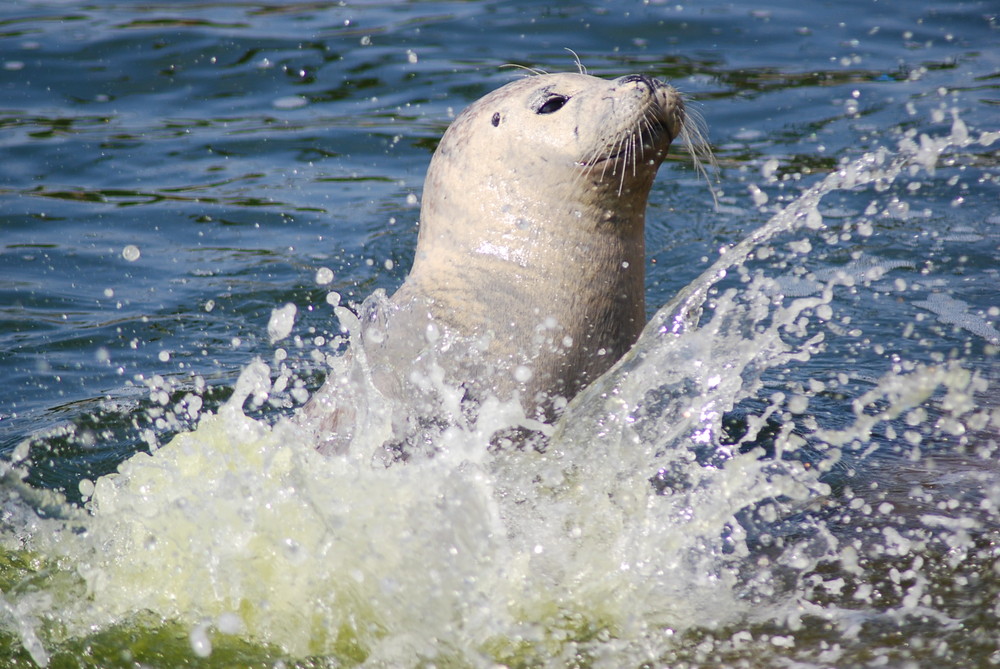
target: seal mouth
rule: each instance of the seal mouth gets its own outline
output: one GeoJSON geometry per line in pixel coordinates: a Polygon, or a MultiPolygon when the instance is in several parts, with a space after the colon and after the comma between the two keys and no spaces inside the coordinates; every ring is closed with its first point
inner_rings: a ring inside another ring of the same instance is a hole
{"type": "Polygon", "coordinates": [[[659,161],[665,156],[670,145],[676,138],[679,133],[673,132],[669,123],[658,118],[642,118],[637,127],[619,137],[612,144],[613,151],[576,162],[579,167],[592,167],[606,163],[613,163],[622,160],[633,162],[645,162],[649,160],[659,161]]]}

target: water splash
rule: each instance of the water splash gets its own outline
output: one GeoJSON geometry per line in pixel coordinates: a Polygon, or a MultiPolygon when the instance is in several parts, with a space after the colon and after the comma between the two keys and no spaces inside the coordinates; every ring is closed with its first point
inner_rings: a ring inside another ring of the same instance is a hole
{"type": "MultiPolygon", "coordinates": [[[[387,431],[388,409],[372,387],[360,355],[332,361],[355,398],[355,430],[347,454],[324,458],[297,423],[281,418],[271,425],[245,416],[244,405],[261,406],[275,390],[270,368],[259,360],[247,366],[230,400],[215,414],[201,411],[198,427],[148,454],[136,455],[88,489],[87,514],[65,509],[54,517],[28,489],[7,486],[5,549],[43,557],[55,575],[39,587],[5,587],[0,616],[37,664],[44,666],[59,643],[133,620],[143,612],[186,626],[191,655],[210,658],[218,634],[279,646],[290,657],[328,656],[339,662],[394,666],[446,660],[479,667],[498,662],[555,666],[680,661],[704,664],[753,644],[770,653],[794,648],[810,617],[825,621],[827,633],[801,656],[810,661],[837,661],[874,620],[916,618],[955,627],[959,618],[933,596],[941,578],[929,564],[943,544],[951,567],[987,577],[968,566],[983,528],[995,527],[1000,503],[1000,476],[974,466],[994,451],[1000,412],[977,406],[990,380],[954,362],[900,364],[851,400],[850,420],[823,426],[812,408],[829,397],[824,383],[775,390],[769,375],[808,364],[828,346],[837,297],[906,263],[853,264],[840,271],[789,282],[788,268],[813,253],[811,240],[826,230],[820,202],[830,193],[868,188],[884,194],[898,179],[933,173],[945,152],[995,143],[998,133],[973,136],[956,116],[949,137],[905,136],[895,152],[879,150],[843,164],[719,259],[656,314],[631,353],[571,403],[543,452],[488,450],[492,430],[518,422],[508,407],[487,405],[478,426],[457,425],[441,434],[434,456],[391,467],[371,466],[387,431]],[[902,457],[914,466],[908,490],[887,495],[862,472],[883,444],[905,443],[902,457]],[[985,435],[968,442],[979,453],[951,453],[950,483],[931,476],[919,450],[931,428],[954,436],[985,435]],[[931,491],[934,485],[960,486],[975,481],[969,499],[950,506],[931,491]],[[788,251],[776,262],[772,244],[785,238],[788,251]]],[[[992,327],[965,317],[946,316],[973,334],[991,335],[992,327]]],[[[349,339],[357,341],[359,324],[340,308],[349,339]]],[[[952,315],[951,303],[927,302],[925,309],[952,315]]],[[[271,337],[287,335],[291,325],[286,313],[271,337]]]]}

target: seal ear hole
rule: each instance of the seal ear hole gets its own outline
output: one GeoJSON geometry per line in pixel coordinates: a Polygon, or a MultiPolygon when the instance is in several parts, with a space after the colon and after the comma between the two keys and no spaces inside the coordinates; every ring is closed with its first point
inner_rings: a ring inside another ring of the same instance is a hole
{"type": "Polygon", "coordinates": [[[568,101],[570,97],[559,95],[554,95],[549,97],[535,110],[537,114],[551,114],[561,109],[568,101]]]}
{"type": "Polygon", "coordinates": [[[495,113],[492,117],[491,124],[495,127],[499,126],[501,120],[501,116],[499,113],[495,113]]]}

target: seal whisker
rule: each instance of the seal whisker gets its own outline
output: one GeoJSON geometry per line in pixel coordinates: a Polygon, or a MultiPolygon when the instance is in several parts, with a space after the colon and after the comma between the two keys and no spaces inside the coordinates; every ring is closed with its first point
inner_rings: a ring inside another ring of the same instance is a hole
{"type": "Polygon", "coordinates": [[[632,173],[633,177],[637,175],[638,171],[638,162],[639,158],[642,153],[642,131],[641,125],[637,128],[637,132],[632,134],[632,142],[633,146],[632,159],[632,173]]]}
{"type": "Polygon", "coordinates": [[[622,158],[622,166],[621,173],[619,177],[618,196],[620,197],[624,190],[624,184],[630,159],[633,165],[633,177],[635,173],[634,168],[635,167],[634,160],[636,151],[635,144],[635,133],[629,133],[624,140],[624,154],[622,158]]]}
{"type": "Polygon", "coordinates": [[[613,163],[611,176],[618,176],[623,179],[625,170],[624,165],[627,160],[629,149],[629,139],[630,135],[626,132],[620,132],[619,139],[617,145],[617,149],[609,158],[609,162],[613,163]]]}
{"type": "Polygon", "coordinates": [[[546,71],[539,68],[534,68],[514,63],[506,63],[499,66],[501,68],[514,68],[526,71],[527,72],[534,76],[539,76],[548,74],[546,71]]]}
{"type": "MultiPolygon", "coordinates": [[[[568,193],[580,192],[580,184],[586,179],[588,174],[592,170],[592,166],[583,161],[579,161],[575,164],[580,168],[575,170],[570,180],[568,193]]],[[[569,199],[568,194],[567,196],[567,202],[569,199]]]]}
{"type": "Polygon", "coordinates": [[[617,157],[616,163],[621,162],[620,166],[616,164],[616,170],[620,167],[619,180],[617,194],[619,198],[624,190],[624,183],[628,168],[629,158],[634,152],[634,134],[625,130],[621,136],[621,143],[622,148],[617,157]]]}
{"type": "MultiPolygon", "coordinates": [[[[610,176],[615,176],[617,173],[617,164],[612,162],[611,158],[620,154],[622,150],[622,137],[619,135],[614,138],[612,146],[612,150],[607,153],[604,157],[604,167],[606,172],[609,162],[611,165],[611,171],[610,176]]],[[[602,171],[602,180],[605,174],[602,171]]]]}
{"type": "Polygon", "coordinates": [[[706,181],[709,186],[715,208],[718,209],[718,199],[709,170],[718,177],[718,165],[710,144],[707,139],[707,125],[699,110],[686,105],[684,119],[678,136],[683,141],[692,160],[694,168],[706,181]]]}
{"type": "Polygon", "coordinates": [[[598,153],[596,149],[585,155],[576,163],[581,169],[575,170],[573,177],[571,181],[570,192],[580,192],[580,184],[591,176],[595,167],[595,159],[598,153]]]}
{"type": "Polygon", "coordinates": [[[575,63],[577,67],[578,73],[584,75],[588,75],[588,72],[586,68],[582,63],[577,53],[573,49],[566,47],[564,47],[574,58],[575,63]]]}
{"type": "Polygon", "coordinates": [[[635,156],[637,151],[636,142],[636,136],[634,131],[627,136],[625,153],[623,157],[623,173],[621,179],[624,180],[625,174],[631,165],[633,177],[635,173],[635,156]]]}
{"type": "MultiPolygon", "coordinates": [[[[638,133],[634,131],[629,133],[629,141],[630,151],[627,152],[626,157],[626,162],[624,166],[626,168],[631,164],[632,172],[632,177],[636,176],[638,172],[639,137],[638,133]]],[[[624,173],[622,179],[622,183],[620,186],[620,191],[623,190],[624,184],[624,173]]]]}
{"type": "Polygon", "coordinates": [[[639,121],[638,126],[640,157],[644,162],[645,160],[646,139],[644,136],[644,131],[649,131],[651,141],[654,135],[653,127],[649,119],[650,112],[648,109],[639,121]]]}
{"type": "MultiPolygon", "coordinates": [[[[616,137],[611,144],[612,150],[601,158],[606,158],[601,160],[602,168],[600,180],[604,181],[610,160],[605,159],[618,152],[619,141],[616,137]]],[[[612,177],[614,174],[614,167],[612,167],[612,177]]]]}

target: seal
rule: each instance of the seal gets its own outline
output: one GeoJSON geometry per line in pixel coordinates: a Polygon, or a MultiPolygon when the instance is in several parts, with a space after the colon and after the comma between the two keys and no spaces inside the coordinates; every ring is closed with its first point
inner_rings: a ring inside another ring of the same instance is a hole
{"type": "MultiPolygon", "coordinates": [[[[499,88],[466,108],[447,129],[431,160],[424,185],[417,244],[412,268],[401,287],[381,307],[361,312],[365,362],[379,393],[407,402],[406,417],[393,418],[393,438],[404,441],[421,428],[474,418],[480,404],[490,398],[519,401],[528,422],[551,423],[574,395],[613,365],[634,343],[644,325],[644,218],[650,187],[672,141],[685,129],[684,101],[674,88],[648,76],[632,75],[609,80],[580,73],[530,75],[499,88]],[[460,388],[460,397],[451,403],[450,417],[442,418],[442,387],[460,388]]],[[[344,382],[330,379],[305,408],[326,444],[343,444],[349,418],[338,402],[344,382]]]]}

